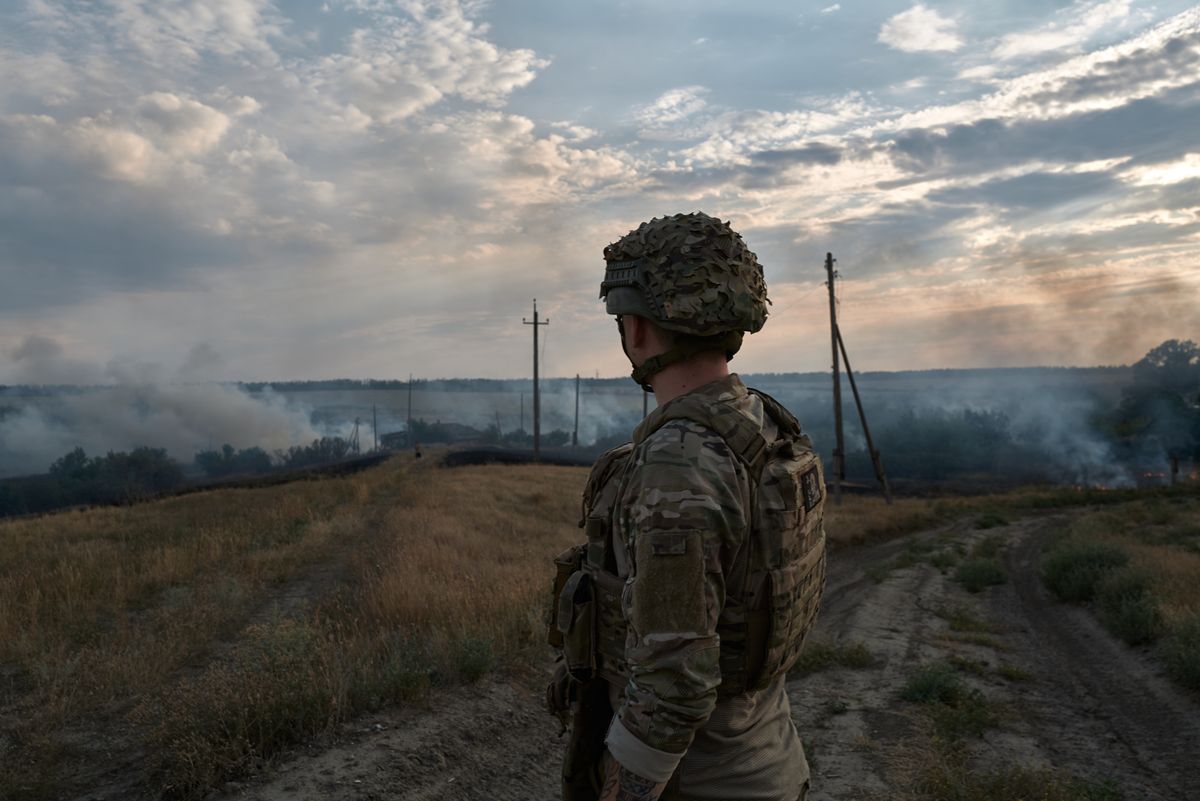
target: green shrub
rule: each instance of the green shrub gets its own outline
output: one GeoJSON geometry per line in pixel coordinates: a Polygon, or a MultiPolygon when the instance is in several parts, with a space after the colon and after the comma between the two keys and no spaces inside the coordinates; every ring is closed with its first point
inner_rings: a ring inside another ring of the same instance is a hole
{"type": "Polygon", "coordinates": [[[928,713],[939,735],[951,741],[967,735],[980,736],[985,729],[996,725],[997,717],[993,707],[979,691],[968,687],[962,680],[952,665],[938,663],[926,666],[910,677],[900,692],[901,699],[929,706],[928,713]]]}
{"type": "Polygon", "coordinates": [[[936,663],[924,667],[910,677],[900,692],[900,697],[904,700],[926,704],[939,703],[947,705],[954,705],[960,702],[969,691],[954,668],[948,664],[936,663]]]}
{"type": "Polygon", "coordinates": [[[1031,801],[1121,801],[1122,795],[1111,781],[1094,782],[1063,774],[1013,765],[990,771],[972,770],[964,759],[956,758],[932,762],[918,777],[915,788],[922,798],[932,801],[1015,801],[1022,798],[1031,801]]]}
{"type": "Polygon", "coordinates": [[[789,671],[789,677],[802,676],[835,667],[844,667],[856,669],[872,668],[878,665],[877,661],[864,644],[858,642],[840,643],[811,639],[805,645],[796,663],[789,671]]]}
{"type": "Polygon", "coordinates": [[[1163,625],[1162,616],[1150,592],[1151,578],[1144,573],[1126,568],[1110,573],[1098,583],[1095,593],[1101,620],[1107,628],[1129,644],[1134,645],[1152,641],[1160,635],[1163,625]]]}
{"type": "Polygon", "coordinates": [[[1128,561],[1128,555],[1119,547],[1104,543],[1069,539],[1061,542],[1051,550],[1043,565],[1043,579],[1048,587],[1063,601],[1087,601],[1093,599],[1097,583],[1112,571],[1125,565],[1128,561]]]}
{"type": "Polygon", "coordinates": [[[934,612],[947,621],[952,632],[996,633],[999,629],[997,625],[978,617],[964,606],[957,605],[949,608],[940,608],[934,612]]]}
{"type": "Polygon", "coordinates": [[[989,586],[1005,583],[1006,576],[1002,568],[995,559],[987,558],[975,558],[961,563],[955,572],[955,578],[964,588],[973,593],[977,593],[989,586]]]}
{"type": "Polygon", "coordinates": [[[943,549],[932,554],[929,558],[929,563],[934,567],[944,574],[958,562],[958,556],[954,551],[943,549]]]}
{"type": "Polygon", "coordinates": [[[458,644],[456,656],[458,670],[465,680],[471,683],[476,683],[485,675],[493,669],[495,662],[491,641],[483,638],[469,636],[462,639],[458,644]]]}
{"type": "Polygon", "coordinates": [[[1169,674],[1178,684],[1200,692],[1200,616],[1192,618],[1174,629],[1161,645],[1160,652],[1169,674]]]}
{"type": "Polygon", "coordinates": [[[995,669],[996,674],[1010,681],[1023,682],[1032,680],[1033,676],[1030,672],[1022,668],[1008,664],[1000,664],[995,669]]]}
{"type": "Polygon", "coordinates": [[[994,512],[986,512],[976,519],[975,524],[975,529],[989,529],[1008,525],[1008,520],[1002,516],[994,512]]]}

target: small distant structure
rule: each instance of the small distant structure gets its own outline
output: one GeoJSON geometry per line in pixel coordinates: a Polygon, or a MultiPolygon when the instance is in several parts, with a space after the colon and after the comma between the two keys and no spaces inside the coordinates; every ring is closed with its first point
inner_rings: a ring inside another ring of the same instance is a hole
{"type": "MultiPolygon", "coordinates": [[[[456,444],[481,441],[484,437],[484,432],[472,426],[459,423],[438,421],[432,424],[423,424],[416,426],[423,442],[430,443],[456,444]]],[[[389,451],[397,451],[419,445],[415,437],[410,437],[410,432],[403,430],[381,434],[379,439],[381,449],[389,451]]]]}
{"type": "Polygon", "coordinates": [[[405,431],[397,431],[381,434],[379,440],[381,449],[387,451],[395,451],[405,449],[409,446],[409,432],[405,431]]]}

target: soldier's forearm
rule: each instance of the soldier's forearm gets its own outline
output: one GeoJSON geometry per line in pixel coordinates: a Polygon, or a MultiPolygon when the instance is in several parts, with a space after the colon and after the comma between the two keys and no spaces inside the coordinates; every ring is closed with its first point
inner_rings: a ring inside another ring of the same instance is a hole
{"type": "Polygon", "coordinates": [[[612,755],[605,752],[605,780],[598,801],[655,801],[659,798],[666,786],[666,782],[657,783],[636,774],[620,765],[612,755]]]}

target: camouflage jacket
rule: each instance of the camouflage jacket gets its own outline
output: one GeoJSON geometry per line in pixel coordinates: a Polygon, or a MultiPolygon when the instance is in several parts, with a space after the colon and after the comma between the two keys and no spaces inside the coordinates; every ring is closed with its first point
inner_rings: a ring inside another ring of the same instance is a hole
{"type": "MultiPolygon", "coordinates": [[[[753,488],[745,467],[716,432],[690,420],[672,419],[654,431],[656,419],[669,404],[652,413],[635,434],[633,450],[623,469],[614,475],[610,495],[617,573],[626,579],[620,606],[628,627],[625,654],[629,675],[627,686],[613,689],[615,717],[607,738],[608,749],[621,764],[645,777],[664,782],[680,767],[682,791],[691,798],[795,798],[809,771],[791,719],[782,677],[765,691],[718,699],[721,674],[718,623],[726,602],[726,585],[744,537],[748,537],[753,488]]],[[[735,374],[694,390],[758,418],[768,443],[775,438],[775,425],[735,374]]]]}

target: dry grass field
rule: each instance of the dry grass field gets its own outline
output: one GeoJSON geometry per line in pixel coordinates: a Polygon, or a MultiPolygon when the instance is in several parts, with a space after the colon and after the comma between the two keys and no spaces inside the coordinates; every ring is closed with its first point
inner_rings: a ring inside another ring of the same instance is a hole
{"type": "Polygon", "coordinates": [[[182,795],[196,794],[282,747],[368,708],[420,693],[432,683],[472,679],[539,640],[538,616],[549,557],[576,538],[577,500],[586,471],[530,468],[448,470],[398,459],[359,475],[259,489],[202,493],[131,507],[74,512],[0,524],[0,745],[3,749],[0,798],[49,798],[103,780],[104,753],[143,753],[156,787],[182,795]]]}
{"type": "MultiPolygon", "coordinates": [[[[356,475],[252,489],[215,490],[123,508],[103,508],[0,523],[0,764],[0,799],[73,798],[85,789],[100,797],[198,797],[230,778],[255,770],[282,750],[370,710],[422,697],[433,686],[475,681],[494,669],[525,676],[544,660],[543,619],[554,554],[578,540],[579,496],[588,471],[581,468],[487,466],[451,470],[402,456],[356,475]]],[[[827,527],[836,548],[909,532],[982,510],[1040,503],[1041,495],[944,501],[902,499],[890,508],[874,497],[848,496],[844,506],[830,509],[827,527]]]]}

